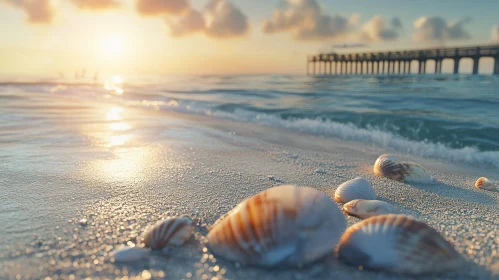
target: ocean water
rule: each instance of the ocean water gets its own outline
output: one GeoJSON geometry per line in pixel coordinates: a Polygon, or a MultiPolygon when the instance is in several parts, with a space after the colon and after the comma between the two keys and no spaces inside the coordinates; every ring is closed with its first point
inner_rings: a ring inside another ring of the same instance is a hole
{"type": "MultiPolygon", "coordinates": [[[[0,85],[0,159],[27,156],[49,146],[56,146],[62,149],[80,146],[92,147],[101,144],[91,140],[88,135],[74,127],[91,126],[97,122],[93,114],[94,107],[87,104],[101,104],[112,105],[107,113],[106,122],[117,131],[127,130],[129,125],[112,116],[121,114],[124,108],[138,108],[148,110],[176,111],[290,129],[304,133],[320,135],[333,139],[349,140],[400,152],[465,164],[494,166],[499,168],[499,77],[493,76],[452,75],[363,76],[314,77],[282,75],[242,75],[229,76],[108,77],[102,81],[80,80],[50,80],[3,79],[0,85]]],[[[142,120],[142,128],[164,121],[159,114],[156,119],[142,120]]],[[[114,144],[124,143],[127,139],[117,137],[114,144]]],[[[152,133],[149,137],[163,137],[152,133]]]]}

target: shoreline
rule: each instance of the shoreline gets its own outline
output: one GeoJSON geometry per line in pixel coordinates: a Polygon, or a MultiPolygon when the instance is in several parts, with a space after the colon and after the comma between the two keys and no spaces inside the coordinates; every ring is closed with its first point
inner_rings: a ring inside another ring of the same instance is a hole
{"type": "MultiPolygon", "coordinates": [[[[35,236],[33,240],[21,242],[15,238],[2,256],[3,263],[0,278],[14,279],[18,273],[34,278],[56,275],[63,279],[93,277],[109,278],[139,276],[146,279],[145,269],[153,278],[186,279],[233,279],[306,279],[312,277],[319,279],[402,279],[400,275],[378,272],[361,271],[340,263],[332,255],[302,270],[269,270],[250,267],[241,267],[211,255],[205,250],[203,242],[209,225],[244,199],[262,190],[281,184],[292,184],[317,188],[332,197],[337,186],[345,181],[360,176],[370,180],[380,200],[394,204],[403,213],[424,221],[453,243],[461,254],[473,261],[467,272],[453,272],[435,278],[430,275],[417,279],[491,279],[498,276],[499,238],[492,233],[499,232],[498,217],[499,193],[473,189],[474,180],[482,176],[498,182],[494,168],[473,167],[396,153],[399,157],[421,163],[438,182],[434,184],[405,184],[372,175],[372,165],[378,156],[389,151],[353,142],[304,134],[287,130],[202,116],[168,112],[135,110],[152,118],[169,120],[167,129],[157,141],[143,143],[116,153],[115,157],[87,159],[56,178],[44,175],[22,177],[15,169],[0,171],[4,178],[3,186],[18,187],[34,179],[37,184],[49,185],[56,192],[43,205],[46,209],[38,219],[42,220],[55,209],[63,208],[49,223],[26,234],[35,236]],[[157,255],[139,264],[125,265],[109,263],[107,254],[121,244],[135,242],[147,227],[166,215],[190,215],[196,224],[195,235],[186,245],[172,250],[167,258],[157,255]],[[86,216],[89,224],[85,228],[79,225],[78,220],[86,216]],[[74,198],[77,203],[57,201],[66,197],[74,198]],[[270,174],[283,183],[267,180],[270,174]],[[315,173],[316,168],[324,170],[324,174],[315,173]]],[[[347,217],[349,226],[359,219],[347,217]]],[[[25,203],[20,211],[25,211],[30,203],[25,203]]]]}

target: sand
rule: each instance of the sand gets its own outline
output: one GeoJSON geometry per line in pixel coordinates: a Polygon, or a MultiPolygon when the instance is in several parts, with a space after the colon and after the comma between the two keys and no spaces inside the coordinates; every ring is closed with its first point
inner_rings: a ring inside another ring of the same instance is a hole
{"type": "MultiPolygon", "coordinates": [[[[3,205],[0,221],[4,225],[0,233],[8,241],[1,245],[0,279],[82,279],[88,277],[95,279],[320,279],[410,279],[410,277],[382,272],[360,271],[339,262],[331,255],[304,269],[260,269],[226,261],[210,254],[204,244],[208,226],[244,199],[258,192],[280,184],[291,184],[314,187],[332,196],[338,185],[347,180],[360,176],[371,181],[380,199],[396,205],[404,214],[411,215],[428,223],[454,244],[459,252],[469,259],[469,265],[461,270],[441,275],[428,275],[417,279],[499,279],[499,257],[498,192],[473,189],[474,182],[480,175],[499,182],[497,170],[481,167],[472,167],[397,154],[401,158],[415,161],[425,166],[439,182],[435,184],[405,184],[374,176],[371,171],[372,165],[378,156],[389,151],[349,142],[266,127],[215,119],[209,117],[157,112],[151,113],[150,117],[168,120],[168,127],[153,141],[144,140],[136,146],[114,150],[112,154],[60,165],[43,160],[29,168],[10,165],[4,162],[0,171],[0,197],[3,205]],[[123,245],[135,243],[146,227],[160,219],[172,215],[190,215],[196,224],[195,235],[184,246],[170,250],[167,254],[155,253],[146,261],[127,265],[112,263],[109,255],[111,251],[123,245]],[[89,220],[85,227],[77,222],[84,217],[89,220]]],[[[54,159],[73,156],[70,150],[54,159]]],[[[347,217],[349,225],[360,220],[353,217],[347,217]]]]}

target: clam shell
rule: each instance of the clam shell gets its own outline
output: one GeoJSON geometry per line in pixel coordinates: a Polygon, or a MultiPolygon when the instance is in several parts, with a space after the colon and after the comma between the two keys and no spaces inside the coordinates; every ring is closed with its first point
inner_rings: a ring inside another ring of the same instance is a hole
{"type": "Polygon", "coordinates": [[[412,274],[439,273],[459,268],[464,263],[464,259],[449,242],[444,239],[438,232],[424,223],[403,215],[396,215],[390,214],[372,217],[355,224],[347,229],[340,241],[337,251],[338,257],[348,264],[374,270],[385,270],[398,273],[412,274]]]}
{"type": "Polygon", "coordinates": [[[346,227],[346,220],[342,213],[333,201],[324,193],[312,188],[284,185],[265,190],[243,201],[226,215],[216,222],[207,235],[208,242],[207,246],[214,254],[229,260],[246,264],[266,267],[285,266],[298,267],[313,262],[330,253],[338,241],[346,227]]]}
{"type": "Polygon", "coordinates": [[[388,178],[394,180],[404,182],[417,182],[424,183],[433,182],[433,179],[424,168],[420,165],[416,163],[408,161],[404,162],[402,161],[398,161],[396,157],[388,154],[384,154],[379,157],[376,161],[373,168],[374,174],[388,178]]]}
{"type": "Polygon", "coordinates": [[[334,200],[340,203],[346,203],[356,199],[376,200],[376,194],[370,183],[365,179],[360,177],[345,182],[340,185],[336,190],[334,200]]]}
{"type": "Polygon", "coordinates": [[[143,260],[148,258],[149,250],[145,249],[146,248],[130,247],[123,247],[112,252],[111,255],[115,260],[117,262],[135,262],[143,260]]]}
{"type": "Polygon", "coordinates": [[[185,217],[177,217],[173,218],[169,218],[162,220],[157,223],[151,228],[146,232],[143,238],[143,242],[146,247],[153,249],[161,249],[167,246],[177,246],[181,245],[187,241],[192,235],[194,228],[192,222],[189,218],[185,217]]]}
{"type": "Polygon", "coordinates": [[[343,207],[343,211],[349,215],[357,217],[361,219],[366,219],[371,217],[386,214],[400,213],[395,207],[388,203],[382,201],[376,200],[366,200],[358,199],[346,203],[343,207]]]}
{"type": "Polygon", "coordinates": [[[496,188],[491,181],[484,177],[480,177],[475,183],[475,187],[478,188],[488,190],[496,190],[496,188]]]}

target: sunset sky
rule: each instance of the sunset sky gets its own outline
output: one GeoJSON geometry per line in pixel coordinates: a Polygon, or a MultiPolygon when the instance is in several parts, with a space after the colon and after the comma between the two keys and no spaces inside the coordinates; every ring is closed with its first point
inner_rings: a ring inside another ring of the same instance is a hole
{"type": "MultiPolygon", "coordinates": [[[[0,74],[42,74],[71,73],[84,67],[90,72],[98,71],[110,73],[135,74],[221,74],[244,73],[304,73],[306,55],[325,50],[343,52],[419,48],[437,46],[455,46],[499,43],[499,1],[431,0],[330,1],[322,0],[178,0],[0,0],[0,74]],[[357,46],[353,48],[337,48],[344,44],[357,46]]],[[[487,68],[490,63],[486,61],[480,68],[487,68]]]]}

